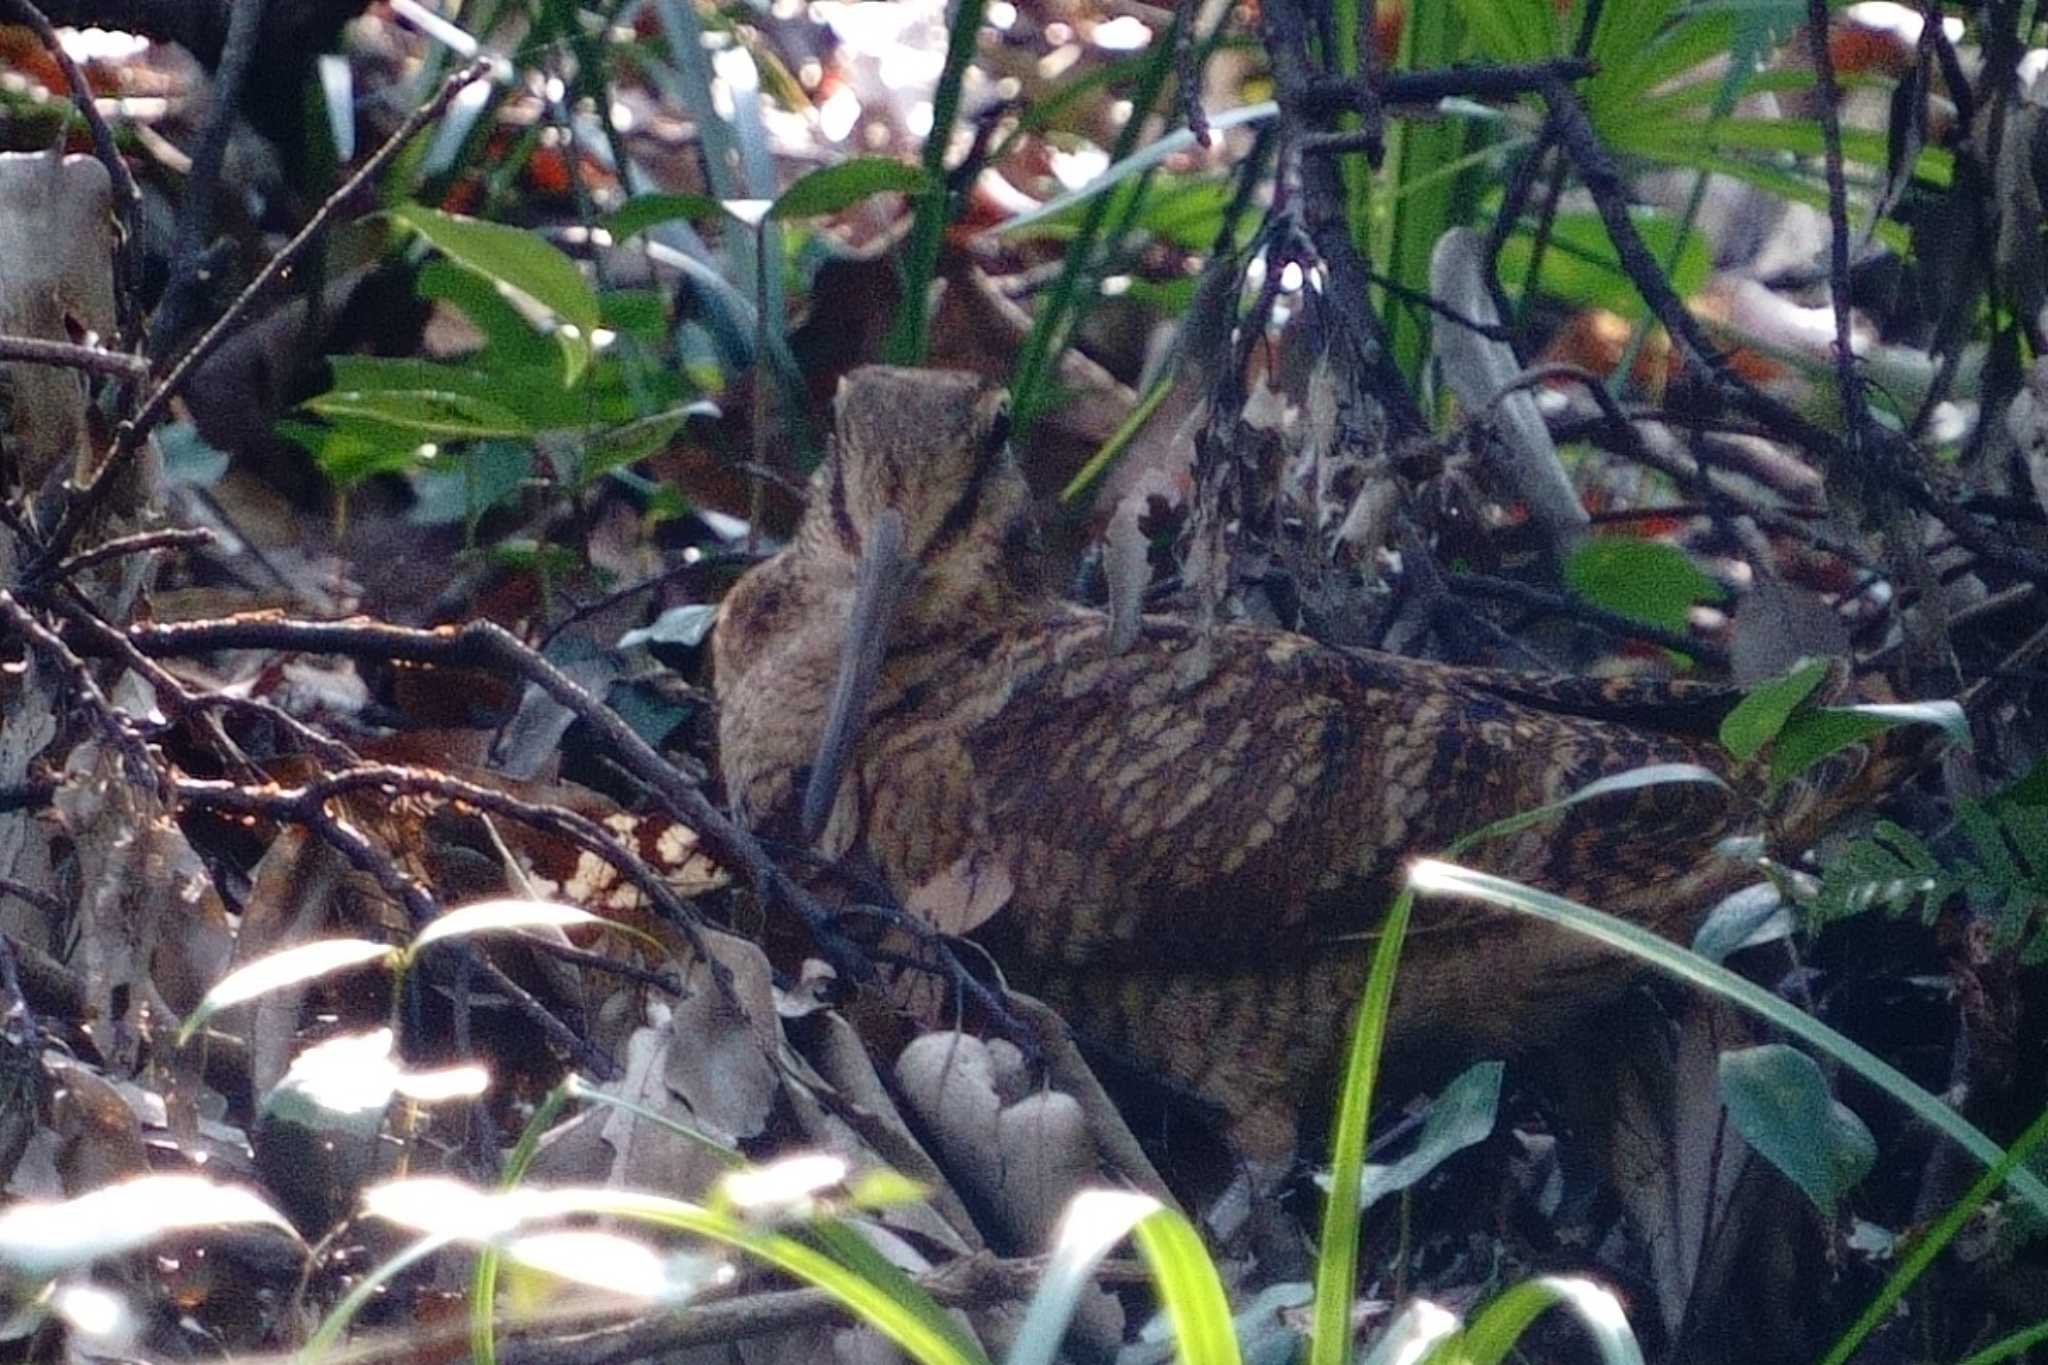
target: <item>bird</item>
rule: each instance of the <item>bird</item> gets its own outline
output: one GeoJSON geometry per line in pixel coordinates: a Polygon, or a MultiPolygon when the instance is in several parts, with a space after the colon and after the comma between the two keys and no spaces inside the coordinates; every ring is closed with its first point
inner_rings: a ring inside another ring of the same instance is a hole
{"type": "MultiPolygon", "coordinates": [[[[909,914],[982,944],[1008,981],[1051,1003],[1078,1034],[1220,1110],[1226,1139],[1246,1161],[1278,1166],[1292,1158],[1303,1108],[1327,1090],[1384,914],[1408,864],[1486,824],[1563,799],[1598,779],[1651,765],[1684,764],[1722,779],[1622,789],[1474,849],[1470,864],[1599,907],[1674,939],[1688,935],[1720,895],[1757,879],[1754,869],[1715,855],[1720,841],[1758,828],[1758,787],[1715,739],[1740,691],[1706,682],[1533,674],[1457,666],[1326,644],[1278,628],[1145,615],[1129,643],[1113,649],[1109,616],[1059,597],[1035,563],[1031,493],[1009,448],[1004,396],[973,375],[875,366],[852,371],[837,390],[834,438],[788,545],[744,573],[723,598],[712,644],[720,771],[728,801],[748,827],[879,879],[909,914]]],[[[1638,964],[1568,932],[1503,910],[1444,902],[1418,910],[1402,957],[1388,1027],[1389,1052],[1504,1055],[1552,1040],[1638,978],[1638,964]]]]}

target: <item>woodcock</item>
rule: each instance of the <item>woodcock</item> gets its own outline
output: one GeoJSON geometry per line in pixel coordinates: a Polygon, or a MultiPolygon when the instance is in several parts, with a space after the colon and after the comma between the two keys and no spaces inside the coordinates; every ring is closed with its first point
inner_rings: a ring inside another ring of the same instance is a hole
{"type": "MultiPolygon", "coordinates": [[[[1234,624],[1203,632],[1174,619],[1146,616],[1136,642],[1112,655],[1106,615],[1058,600],[1033,577],[1029,492],[1006,447],[1003,399],[964,374],[868,367],[848,377],[838,393],[836,441],[792,544],[745,575],[726,598],[714,640],[722,770],[731,800],[749,825],[878,873],[907,908],[984,943],[1012,982],[1046,997],[1082,1034],[1223,1107],[1238,1152],[1265,1161],[1293,1152],[1297,1108],[1325,1085],[1365,975],[1373,927],[1397,890],[1403,864],[1489,822],[1560,799],[1602,776],[1661,762],[1729,768],[1713,734],[1737,694],[1701,684],[1621,682],[1469,669],[1329,647],[1281,630],[1234,624]]],[[[1390,1045],[1399,1052],[1435,1043],[1499,1054],[1537,1043],[1632,980],[1632,965],[1567,932],[1501,911],[1428,903],[1419,910],[1398,976],[1390,1045]]],[[[1606,797],[1479,850],[1466,860],[1681,937],[1746,870],[1714,855],[1719,839],[1757,827],[1756,812],[1728,790],[1683,783],[1606,797]]]]}

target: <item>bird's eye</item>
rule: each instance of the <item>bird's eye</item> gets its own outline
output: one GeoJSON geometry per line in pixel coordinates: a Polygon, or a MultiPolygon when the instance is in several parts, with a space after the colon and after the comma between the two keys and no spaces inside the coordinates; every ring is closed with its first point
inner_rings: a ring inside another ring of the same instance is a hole
{"type": "Polygon", "coordinates": [[[999,453],[1007,443],[1011,428],[1011,413],[1009,399],[1005,396],[994,403],[988,411],[981,440],[981,453],[985,459],[999,453]]]}

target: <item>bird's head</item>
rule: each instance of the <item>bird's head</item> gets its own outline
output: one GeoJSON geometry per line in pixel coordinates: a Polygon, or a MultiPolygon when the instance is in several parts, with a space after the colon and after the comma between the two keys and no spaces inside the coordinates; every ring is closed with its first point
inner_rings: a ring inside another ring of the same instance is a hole
{"type": "Polygon", "coordinates": [[[842,572],[825,566],[850,564],[851,598],[826,728],[804,801],[803,824],[807,839],[822,829],[855,746],[893,634],[924,633],[978,613],[1016,589],[1028,554],[1029,491],[1008,450],[1008,399],[973,374],[874,366],[852,371],[838,387],[834,452],[814,484],[800,543],[827,574],[842,572]]]}

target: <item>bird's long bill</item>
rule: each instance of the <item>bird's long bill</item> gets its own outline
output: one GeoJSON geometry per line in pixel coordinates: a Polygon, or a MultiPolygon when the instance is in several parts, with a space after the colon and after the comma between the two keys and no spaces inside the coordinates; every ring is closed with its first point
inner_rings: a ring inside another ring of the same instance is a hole
{"type": "Polygon", "coordinates": [[[845,771],[858,744],[894,624],[914,566],[905,551],[902,515],[890,508],[877,517],[864,536],[854,598],[841,646],[838,670],[820,743],[804,793],[801,812],[801,835],[806,846],[815,843],[829,819],[845,771]]]}

